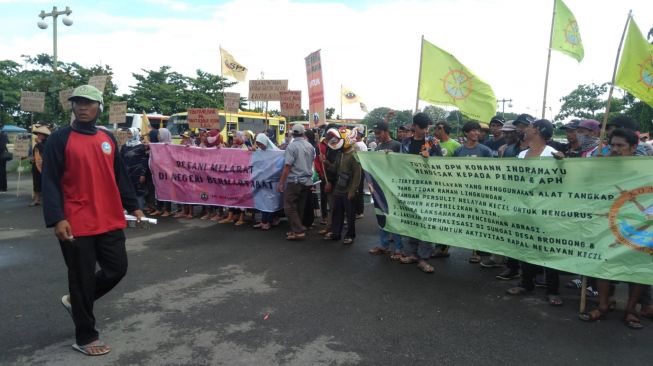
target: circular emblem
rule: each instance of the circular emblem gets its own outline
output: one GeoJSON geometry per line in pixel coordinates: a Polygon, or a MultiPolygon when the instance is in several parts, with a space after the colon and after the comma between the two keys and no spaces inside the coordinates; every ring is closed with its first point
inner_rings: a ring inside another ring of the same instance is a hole
{"type": "Polygon", "coordinates": [[[346,93],[345,92],[344,97],[348,100],[355,100],[357,97],[358,96],[354,93],[350,91],[346,93]]]}
{"type": "Polygon", "coordinates": [[[580,34],[578,26],[576,21],[570,21],[567,26],[566,26],[564,31],[565,35],[565,41],[573,46],[578,46],[581,42],[580,34]]]}
{"type": "Polygon", "coordinates": [[[101,148],[103,152],[104,153],[108,155],[111,154],[112,150],[111,145],[110,143],[105,141],[101,144],[101,148]]]}
{"type": "Polygon", "coordinates": [[[624,245],[632,249],[653,255],[653,186],[646,186],[627,191],[621,190],[621,195],[616,199],[612,205],[608,215],[609,227],[617,241],[612,245],[620,244],[624,245]]]}
{"type": "Polygon", "coordinates": [[[278,128],[280,133],[284,133],[285,131],[285,123],[281,123],[280,121],[278,128]]]}
{"type": "Polygon", "coordinates": [[[464,70],[457,69],[453,69],[448,72],[445,76],[443,80],[444,84],[445,92],[449,95],[455,100],[461,100],[465,99],[470,95],[473,90],[472,79],[464,70]]]}
{"type": "Polygon", "coordinates": [[[207,193],[205,192],[201,192],[200,197],[200,199],[204,201],[208,201],[209,197],[207,193]]]}
{"type": "Polygon", "coordinates": [[[640,78],[646,87],[650,89],[653,88],[653,56],[649,56],[643,63],[640,67],[640,78]]]}

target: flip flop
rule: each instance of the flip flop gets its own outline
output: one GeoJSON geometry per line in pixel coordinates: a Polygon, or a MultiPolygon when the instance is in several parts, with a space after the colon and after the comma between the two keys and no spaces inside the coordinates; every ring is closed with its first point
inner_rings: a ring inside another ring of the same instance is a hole
{"type": "Polygon", "coordinates": [[[624,318],[623,321],[626,326],[631,329],[636,330],[640,330],[644,328],[644,326],[642,325],[640,320],[635,313],[628,312],[624,318]],[[635,317],[635,319],[629,320],[628,319],[629,314],[635,317]]]}
{"type": "Polygon", "coordinates": [[[563,301],[561,297],[558,295],[547,295],[547,300],[550,306],[561,306],[563,305],[563,301]]]}
{"type": "Polygon", "coordinates": [[[422,272],[427,273],[432,273],[434,272],[434,268],[428,263],[424,261],[421,261],[417,266],[422,272]]]}
{"type": "Polygon", "coordinates": [[[104,355],[110,352],[111,348],[100,341],[96,341],[85,345],[80,346],[76,344],[71,345],[73,349],[85,355],[90,356],[99,356],[104,355]]]}
{"type": "Polygon", "coordinates": [[[73,315],[72,312],[72,308],[71,304],[67,299],[68,294],[61,297],[61,303],[62,305],[72,318],[73,315]]]}
{"type": "Polygon", "coordinates": [[[289,235],[287,235],[286,239],[289,240],[304,240],[305,238],[305,233],[292,233],[289,235]]]}

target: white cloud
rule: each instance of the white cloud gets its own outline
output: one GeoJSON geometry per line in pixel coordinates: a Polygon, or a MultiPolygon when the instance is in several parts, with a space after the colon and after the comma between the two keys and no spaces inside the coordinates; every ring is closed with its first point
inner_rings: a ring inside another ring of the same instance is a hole
{"type": "Polygon", "coordinates": [[[158,5],[166,7],[176,11],[187,11],[189,8],[189,4],[185,2],[181,1],[171,0],[146,0],[146,2],[154,5],[158,5]]]}
{"type": "MultiPolygon", "coordinates": [[[[166,65],[181,73],[192,75],[197,68],[219,74],[219,44],[249,69],[249,78],[257,78],[263,71],[266,79],[289,79],[289,88],[302,90],[304,109],[308,104],[304,57],[321,48],[327,107],[340,108],[339,94],[341,82],[363,97],[370,109],[381,106],[412,110],[415,104],[421,36],[451,53],[493,87],[497,98],[512,98],[515,112],[541,113],[542,99],[552,5],[550,1],[539,2],[512,0],[481,1],[477,0],[402,1],[384,2],[358,8],[336,3],[299,3],[286,0],[236,0],[216,7],[201,19],[187,19],[181,13],[172,18],[131,18],[95,12],[92,8],[77,10],[76,25],[59,33],[59,59],[89,65],[101,62],[110,65],[115,71],[115,81],[124,93],[134,81],[130,73],[166,65]]],[[[647,31],[653,24],[653,2],[645,0],[598,1],[566,0],[579,23],[585,49],[585,59],[581,64],[557,51],[552,54],[548,99],[555,115],[560,105],[559,99],[582,83],[602,83],[610,80],[616,51],[628,10],[632,8],[640,28],[647,31]]],[[[20,55],[51,52],[51,34],[32,29],[23,36],[9,39],[0,44],[2,58],[18,59],[20,55]]],[[[360,110],[354,105],[344,107],[346,117],[362,117],[360,110]]],[[[241,82],[234,90],[246,95],[247,85],[241,82]]]]}

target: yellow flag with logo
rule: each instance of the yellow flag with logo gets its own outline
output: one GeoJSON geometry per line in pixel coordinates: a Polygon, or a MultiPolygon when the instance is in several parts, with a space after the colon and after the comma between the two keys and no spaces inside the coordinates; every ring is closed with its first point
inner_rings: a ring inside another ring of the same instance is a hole
{"type": "Polygon", "coordinates": [[[633,95],[647,104],[653,107],[653,45],[649,44],[634,21],[631,16],[629,23],[627,34],[624,44],[615,80],[615,84],[633,95]]]}
{"type": "Polygon", "coordinates": [[[356,93],[350,89],[342,85],[341,86],[341,100],[342,104],[349,104],[360,103],[361,101],[360,96],[356,93]]]}
{"type": "Polygon", "coordinates": [[[247,68],[242,65],[236,61],[232,55],[228,52],[220,47],[221,61],[221,67],[223,76],[230,76],[234,78],[238,81],[245,82],[247,73],[247,68]]]}
{"type": "Polygon", "coordinates": [[[584,58],[584,51],[577,22],[573,14],[562,0],[555,0],[555,9],[553,29],[551,48],[567,55],[575,59],[579,62],[584,58]]]}
{"type": "Polygon", "coordinates": [[[418,96],[420,100],[435,104],[455,106],[464,114],[479,121],[488,122],[496,113],[496,97],[491,87],[475,75],[452,55],[423,39],[418,96]]]}

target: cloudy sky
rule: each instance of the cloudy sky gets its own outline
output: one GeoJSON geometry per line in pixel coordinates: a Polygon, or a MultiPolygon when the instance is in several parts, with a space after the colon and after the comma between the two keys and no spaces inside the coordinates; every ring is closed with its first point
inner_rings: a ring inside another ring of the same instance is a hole
{"type": "MultiPolygon", "coordinates": [[[[195,0],[142,0],[84,1],[0,0],[0,23],[3,29],[0,44],[0,59],[20,60],[20,54],[52,53],[52,25],[45,31],[36,26],[40,10],[51,11],[53,6],[72,8],[73,27],[66,27],[59,23],[59,61],[76,62],[88,66],[100,63],[111,65],[120,93],[127,92],[134,81],[132,74],[166,65],[186,75],[193,75],[197,69],[219,74],[219,45],[227,50],[241,63],[249,68],[248,78],[289,79],[289,89],[302,90],[303,105],[307,108],[307,85],[303,57],[321,48],[326,106],[340,109],[339,91],[342,83],[362,96],[370,109],[383,106],[399,109],[413,109],[415,104],[421,36],[452,54],[492,86],[497,98],[513,98],[512,109],[506,104],[506,111],[541,115],[544,80],[553,0],[511,0],[353,1],[245,0],[223,1],[195,0]]],[[[633,10],[635,20],[645,34],[653,25],[653,0],[565,0],[566,4],[576,16],[585,48],[585,58],[582,63],[557,52],[552,53],[548,99],[551,109],[546,115],[556,114],[560,106],[559,100],[580,84],[610,82],[619,40],[629,9],[633,10]]],[[[364,115],[354,106],[344,107],[344,118],[360,118],[364,115]]],[[[241,83],[232,90],[247,95],[247,84],[241,83]]]]}

